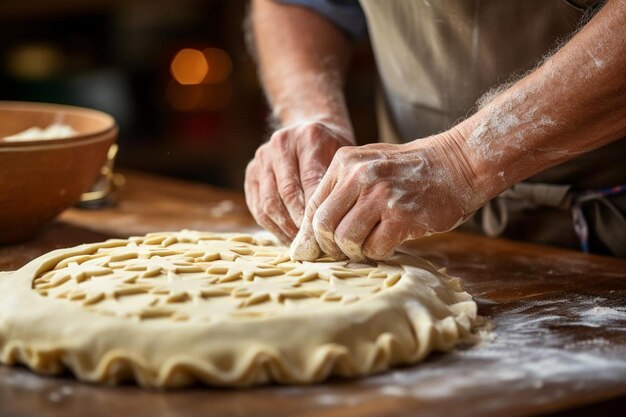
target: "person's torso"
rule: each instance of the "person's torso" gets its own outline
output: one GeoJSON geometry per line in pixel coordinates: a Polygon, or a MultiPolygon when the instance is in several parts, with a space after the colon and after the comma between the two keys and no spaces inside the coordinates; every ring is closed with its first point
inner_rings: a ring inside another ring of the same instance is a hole
{"type": "MultiPolygon", "coordinates": [[[[475,110],[477,101],[483,94],[536,67],[544,56],[552,51],[577,30],[587,6],[595,1],[537,0],[360,0],[366,16],[371,40],[377,62],[383,90],[382,141],[404,142],[428,136],[448,129],[475,110]]],[[[532,178],[533,181],[572,185],[578,188],[596,188],[626,182],[626,169],[600,169],[621,166],[626,152],[626,141],[622,140],[545,171],[532,178]]]]}

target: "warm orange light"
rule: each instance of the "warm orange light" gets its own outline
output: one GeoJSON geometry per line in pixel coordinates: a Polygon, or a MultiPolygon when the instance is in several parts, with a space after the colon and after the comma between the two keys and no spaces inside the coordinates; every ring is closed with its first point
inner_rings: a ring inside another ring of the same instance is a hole
{"type": "Polygon", "coordinates": [[[209,71],[209,66],[204,54],[198,50],[186,48],[178,52],[172,61],[170,68],[171,74],[177,82],[183,85],[193,85],[202,83],[209,71]]]}
{"type": "Polygon", "coordinates": [[[48,44],[24,44],[8,52],[7,69],[14,77],[30,81],[32,80],[39,81],[49,79],[58,74],[62,69],[64,63],[62,54],[59,49],[52,45],[48,44]]]}
{"type": "Polygon", "coordinates": [[[203,51],[203,53],[208,64],[208,72],[204,80],[205,83],[214,84],[218,84],[224,82],[229,77],[232,70],[232,62],[228,54],[223,50],[215,48],[208,48],[203,51]]]}

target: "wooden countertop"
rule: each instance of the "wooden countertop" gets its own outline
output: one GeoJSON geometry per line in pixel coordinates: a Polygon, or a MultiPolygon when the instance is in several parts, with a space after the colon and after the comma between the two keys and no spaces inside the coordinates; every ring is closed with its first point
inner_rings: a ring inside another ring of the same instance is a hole
{"type": "MultiPolygon", "coordinates": [[[[109,388],[78,383],[69,376],[54,378],[36,376],[24,368],[0,367],[0,416],[98,416],[121,415],[144,416],[331,416],[479,416],[493,415],[522,416],[566,411],[567,415],[624,409],[626,405],[626,261],[452,232],[406,244],[406,250],[447,268],[449,273],[463,278],[467,289],[478,301],[480,314],[489,318],[494,328],[479,345],[461,347],[450,353],[433,355],[424,363],[359,380],[335,381],[308,387],[266,387],[243,390],[227,390],[202,387],[174,392],[148,391],[132,386],[109,388]]],[[[116,208],[92,211],[71,209],[33,241],[0,249],[0,271],[14,270],[36,257],[55,248],[161,230],[194,229],[218,231],[257,231],[240,193],[136,173],[126,173],[127,182],[116,208]]]]}

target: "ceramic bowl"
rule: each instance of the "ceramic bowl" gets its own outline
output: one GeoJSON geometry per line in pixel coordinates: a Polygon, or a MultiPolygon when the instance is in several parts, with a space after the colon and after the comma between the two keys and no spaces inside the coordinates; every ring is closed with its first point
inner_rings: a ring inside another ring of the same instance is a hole
{"type": "Polygon", "coordinates": [[[34,127],[45,128],[54,123],[61,123],[72,127],[77,134],[61,139],[36,139],[13,142],[0,141],[0,244],[14,243],[31,238],[47,223],[80,199],[81,194],[89,190],[97,178],[106,160],[108,149],[117,139],[117,127],[113,118],[105,113],[89,109],[62,105],[38,103],[0,102],[0,139],[34,127]]]}

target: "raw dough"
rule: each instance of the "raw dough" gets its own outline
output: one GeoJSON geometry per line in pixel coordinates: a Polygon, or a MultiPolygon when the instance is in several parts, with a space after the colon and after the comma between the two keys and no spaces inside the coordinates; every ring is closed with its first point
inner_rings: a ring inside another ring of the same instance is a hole
{"type": "Polygon", "coordinates": [[[323,259],[311,263],[290,261],[285,248],[249,235],[205,233],[185,230],[103,242],[54,251],[37,259],[14,273],[0,276],[0,362],[7,364],[24,363],[38,373],[57,374],[68,368],[81,380],[111,384],[133,379],[143,386],[178,387],[196,382],[227,386],[246,386],[271,382],[300,384],[321,381],[331,375],[358,376],[382,371],[396,364],[416,363],[433,350],[449,350],[459,341],[469,338],[476,319],[476,303],[461,289],[459,280],[440,273],[429,262],[400,254],[376,266],[323,259]]]}

